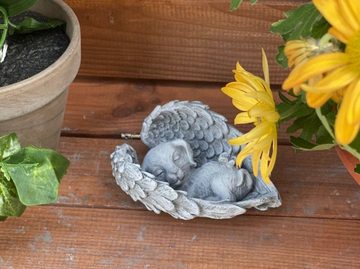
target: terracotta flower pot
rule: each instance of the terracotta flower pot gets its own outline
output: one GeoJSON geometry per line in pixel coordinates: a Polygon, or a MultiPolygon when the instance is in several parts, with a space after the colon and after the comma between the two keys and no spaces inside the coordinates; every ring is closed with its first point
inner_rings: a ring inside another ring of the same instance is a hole
{"type": "Polygon", "coordinates": [[[23,81],[7,86],[0,88],[0,102],[1,106],[0,121],[0,135],[6,134],[12,132],[16,132],[20,139],[22,145],[33,145],[51,148],[56,148],[58,144],[67,98],[68,87],[72,82],[77,74],[79,69],[81,56],[81,49],[80,26],[77,17],[70,7],[61,0],[39,0],[32,9],[48,17],[61,19],[66,22],[66,32],[70,39],[70,43],[68,47],[61,57],[53,64],[41,72],[23,81]]]}
{"type": "Polygon", "coordinates": [[[352,155],[346,151],[345,151],[338,147],[336,147],[336,150],[338,155],[346,168],[350,174],[360,186],[360,174],[354,172],[354,167],[355,169],[356,165],[360,163],[360,161],[352,155]]]}

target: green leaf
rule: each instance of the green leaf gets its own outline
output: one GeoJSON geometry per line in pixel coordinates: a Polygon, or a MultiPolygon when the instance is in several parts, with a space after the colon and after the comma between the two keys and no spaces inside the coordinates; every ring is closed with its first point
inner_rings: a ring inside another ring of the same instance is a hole
{"type": "Polygon", "coordinates": [[[66,173],[68,168],[70,164],[69,160],[65,158],[65,157],[53,150],[47,149],[40,149],[32,147],[27,147],[26,149],[25,147],[25,152],[31,157],[33,161],[41,163],[43,160],[47,159],[49,160],[57,178],[58,182],[61,182],[61,180],[66,173]]]}
{"type": "Polygon", "coordinates": [[[0,222],[3,221],[4,221],[8,218],[4,216],[0,216],[0,222]]]}
{"type": "MultiPolygon", "coordinates": [[[[293,119],[294,120],[287,130],[288,133],[293,133],[298,132],[297,136],[293,136],[289,139],[295,148],[303,150],[319,150],[328,149],[335,146],[334,139],[325,128],[315,109],[309,108],[306,102],[306,94],[304,93],[298,96],[290,94],[293,97],[289,98],[284,94],[279,92],[280,99],[284,102],[277,105],[277,110],[280,114],[281,122],[293,119]]],[[[330,101],[322,107],[321,114],[322,120],[328,124],[330,129],[333,124],[336,105],[331,101],[330,101]]]]}
{"type": "Polygon", "coordinates": [[[1,221],[1,217],[16,216],[20,216],[24,211],[26,207],[21,203],[18,196],[17,191],[13,182],[8,180],[0,173],[0,219],[1,221]]]}
{"type": "Polygon", "coordinates": [[[280,99],[283,103],[290,104],[293,102],[280,90],[279,92],[278,90],[278,95],[280,99]]]}
{"type": "Polygon", "coordinates": [[[349,146],[359,153],[360,155],[360,132],[357,137],[355,139],[349,146]]]}
{"type": "Polygon", "coordinates": [[[316,108],[316,113],[322,124],[327,131],[331,136],[332,137],[335,139],[335,136],[331,127],[328,119],[323,113],[323,108],[318,108],[317,110],[316,108]]]}
{"type": "Polygon", "coordinates": [[[341,146],[343,149],[347,151],[360,160],[360,133],[359,133],[353,142],[349,145],[345,146],[341,146]]]}
{"type": "Polygon", "coordinates": [[[330,135],[323,125],[321,125],[318,129],[316,133],[316,142],[319,144],[334,144],[334,139],[330,135]]]}
{"type": "Polygon", "coordinates": [[[232,11],[234,11],[239,8],[243,1],[244,0],[231,0],[230,9],[232,11]]]}
{"type": "Polygon", "coordinates": [[[306,122],[303,126],[302,131],[300,135],[301,138],[306,140],[311,141],[317,132],[318,129],[320,124],[317,115],[314,113],[307,117],[306,116],[307,120],[306,122]]]}
{"type": "Polygon", "coordinates": [[[310,37],[314,30],[313,28],[323,17],[312,3],[307,3],[293,10],[289,11],[285,13],[285,19],[279,21],[272,24],[271,29],[272,33],[277,33],[284,37],[288,40],[310,37]]]}
{"type": "Polygon", "coordinates": [[[305,151],[312,151],[327,150],[332,148],[336,145],[332,144],[315,144],[311,143],[304,139],[300,137],[295,137],[291,136],[290,139],[291,144],[297,149],[299,149],[305,151]]]}
{"type": "Polygon", "coordinates": [[[285,47],[284,45],[278,47],[278,52],[276,56],[276,60],[278,64],[279,64],[284,68],[288,67],[288,60],[286,56],[284,51],[285,47]]]}
{"type": "Polygon", "coordinates": [[[358,173],[359,175],[360,173],[360,164],[357,164],[354,170],[354,172],[358,173]]]}
{"type": "Polygon", "coordinates": [[[295,102],[293,103],[281,103],[277,105],[277,110],[280,114],[280,120],[281,122],[287,120],[295,118],[297,118],[311,114],[314,111],[305,104],[301,102],[295,102]]]}
{"type": "MultiPolygon", "coordinates": [[[[243,0],[231,0],[230,7],[230,11],[234,11],[238,9],[241,5],[243,2],[243,0]]],[[[257,0],[250,0],[250,2],[252,5],[256,4],[257,0]]]]}
{"type": "Polygon", "coordinates": [[[8,174],[15,184],[21,202],[25,205],[35,205],[54,203],[57,199],[59,183],[66,171],[69,165],[69,161],[59,154],[52,150],[40,149],[29,147],[23,149],[1,163],[2,169],[4,173],[8,174]]]}
{"type": "Polygon", "coordinates": [[[22,13],[27,10],[35,4],[37,0],[0,0],[0,6],[2,6],[6,9],[9,16],[14,16],[19,14],[22,13]]]}
{"type": "Polygon", "coordinates": [[[42,22],[30,17],[25,17],[22,21],[16,24],[12,24],[13,28],[11,33],[17,33],[21,34],[30,33],[35,31],[44,30],[48,29],[55,28],[64,24],[64,22],[60,20],[56,19],[47,20],[46,22],[42,22]]]}
{"type": "Polygon", "coordinates": [[[327,33],[330,27],[330,25],[323,16],[322,18],[316,21],[312,28],[312,30],[310,36],[316,39],[319,39],[327,33]]]}
{"type": "MultiPolygon", "coordinates": [[[[295,9],[289,11],[285,13],[285,17],[286,18],[272,24],[271,28],[271,32],[279,34],[285,42],[291,40],[302,38],[307,38],[311,37],[315,38],[319,38],[326,34],[330,26],[312,3],[307,3],[295,9]]],[[[284,67],[288,66],[286,57],[284,53],[284,46],[280,46],[276,59],[279,64],[284,67]]]]}
{"type": "Polygon", "coordinates": [[[18,152],[21,148],[21,147],[16,134],[14,133],[1,137],[0,138],[0,161],[18,152]]]}

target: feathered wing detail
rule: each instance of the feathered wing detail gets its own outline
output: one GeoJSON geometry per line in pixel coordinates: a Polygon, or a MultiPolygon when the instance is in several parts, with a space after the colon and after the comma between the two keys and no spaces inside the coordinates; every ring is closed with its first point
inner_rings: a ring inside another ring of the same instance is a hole
{"type": "Polygon", "coordinates": [[[111,155],[112,171],[117,183],[125,193],[131,196],[134,201],[139,201],[143,203],[147,209],[156,213],[165,212],[177,219],[189,220],[198,217],[204,217],[216,219],[227,219],[245,213],[247,208],[256,207],[261,210],[265,210],[269,207],[274,207],[279,206],[280,201],[276,199],[277,193],[272,193],[262,185],[260,181],[257,181],[255,189],[242,202],[234,203],[209,201],[187,197],[186,192],[171,188],[168,183],[156,180],[155,176],[142,170],[138,163],[135,151],[131,146],[125,144],[117,146],[115,152],[111,155]]]}
{"type": "Polygon", "coordinates": [[[171,214],[174,218],[191,219],[198,215],[200,211],[199,206],[194,202],[188,199],[184,192],[178,192],[171,188],[166,182],[162,182],[155,180],[155,176],[151,174],[141,170],[140,166],[138,163],[135,151],[132,147],[126,144],[119,146],[117,146],[115,152],[111,155],[112,171],[117,183],[125,193],[131,196],[134,201],[140,201],[145,205],[147,209],[153,211],[158,214],[162,211],[171,214]]]}
{"type": "MultiPolygon", "coordinates": [[[[116,147],[115,152],[111,155],[112,171],[117,183],[125,193],[131,196],[133,200],[142,202],[148,209],[156,213],[165,212],[176,218],[187,220],[197,217],[205,217],[217,219],[227,219],[245,213],[248,208],[254,207],[260,210],[265,210],[271,207],[277,207],[281,205],[281,201],[278,191],[272,183],[267,184],[259,177],[253,175],[251,160],[248,156],[242,164],[252,175],[254,180],[254,186],[251,192],[241,201],[234,203],[209,201],[187,197],[187,193],[170,187],[168,183],[156,180],[155,176],[141,169],[134,149],[126,144],[116,147]]],[[[227,123],[224,117],[214,112],[210,111],[208,107],[200,102],[173,101],[162,106],[158,106],[144,121],[141,136],[144,143],[150,147],[154,147],[159,144],[177,139],[183,139],[189,143],[192,148],[195,160],[200,166],[211,160],[233,159],[241,148],[230,146],[227,142],[230,138],[241,136],[240,132],[227,123]]]]}
{"type": "Polygon", "coordinates": [[[222,116],[212,111],[205,105],[200,102],[178,101],[172,101],[162,106],[157,106],[154,110],[144,121],[141,136],[143,142],[150,147],[154,147],[158,144],[176,139],[183,139],[189,143],[194,153],[194,159],[200,166],[210,160],[217,160],[220,154],[225,152],[234,157],[239,151],[239,147],[232,147],[227,142],[228,139],[241,135],[241,133],[227,123],[226,119],[222,116]]]}

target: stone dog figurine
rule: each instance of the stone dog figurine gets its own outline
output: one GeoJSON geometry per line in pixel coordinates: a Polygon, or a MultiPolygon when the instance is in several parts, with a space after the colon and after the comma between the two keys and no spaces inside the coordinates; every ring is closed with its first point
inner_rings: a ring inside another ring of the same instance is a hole
{"type": "Polygon", "coordinates": [[[157,180],[168,182],[171,187],[175,188],[180,186],[183,182],[185,176],[189,174],[191,169],[197,165],[193,159],[193,153],[189,144],[183,140],[180,139],[165,143],[162,143],[155,147],[151,149],[146,155],[143,161],[142,167],[145,171],[149,172],[155,176],[157,180]]]}
{"type": "Polygon", "coordinates": [[[176,189],[186,191],[189,197],[202,199],[212,201],[226,201],[233,202],[242,200],[251,190],[253,186],[253,180],[249,173],[246,169],[236,169],[234,165],[234,161],[230,161],[226,158],[220,156],[219,161],[211,161],[196,169],[196,164],[193,159],[193,155],[190,145],[184,140],[178,139],[176,140],[160,144],[149,151],[145,157],[142,166],[144,170],[155,175],[157,180],[168,182],[170,186],[176,189]]]}

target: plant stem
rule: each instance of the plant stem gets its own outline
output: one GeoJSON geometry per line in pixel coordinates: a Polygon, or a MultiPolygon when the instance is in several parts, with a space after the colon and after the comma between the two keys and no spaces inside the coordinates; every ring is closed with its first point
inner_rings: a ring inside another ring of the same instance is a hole
{"type": "Polygon", "coordinates": [[[0,49],[1,51],[6,40],[7,34],[8,32],[9,20],[7,12],[4,8],[0,6],[0,15],[3,19],[4,20],[3,24],[0,24],[0,30],[2,30],[2,32],[0,40],[0,49]]]}

